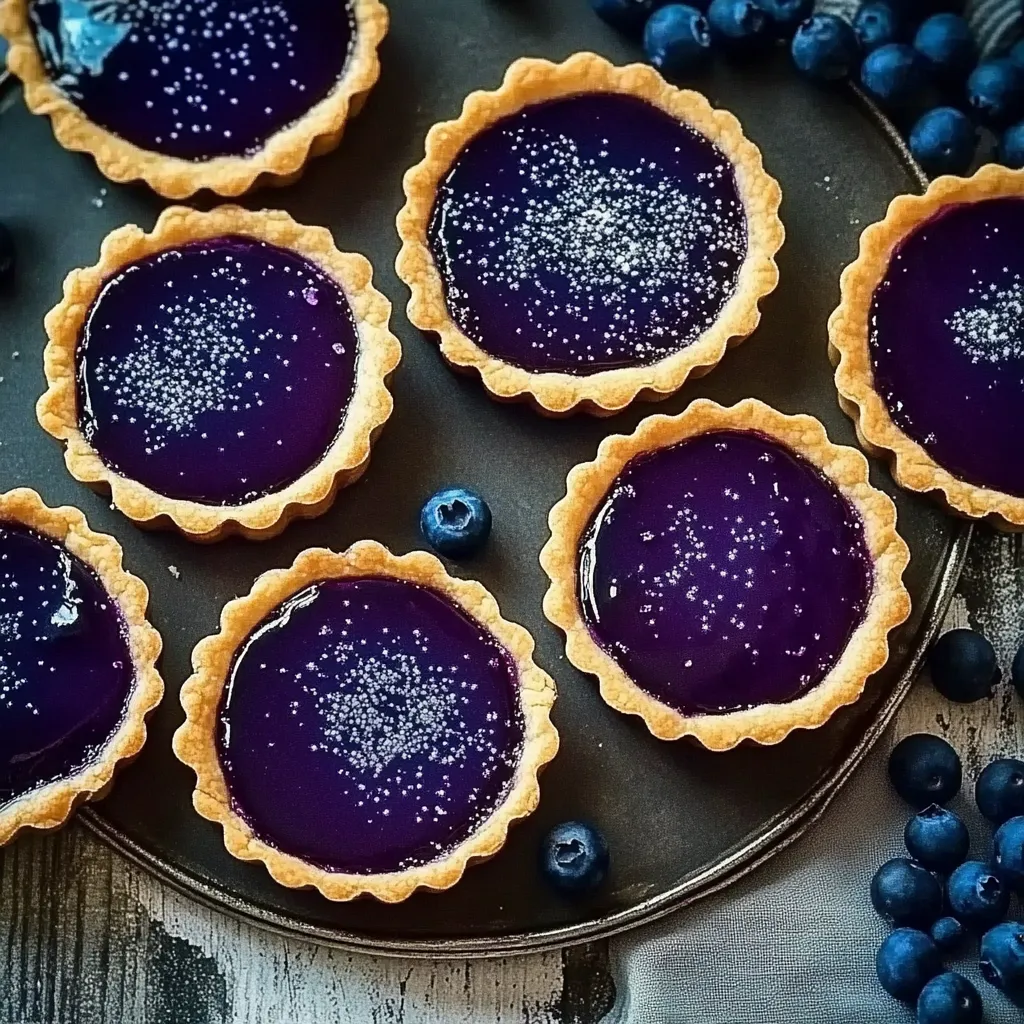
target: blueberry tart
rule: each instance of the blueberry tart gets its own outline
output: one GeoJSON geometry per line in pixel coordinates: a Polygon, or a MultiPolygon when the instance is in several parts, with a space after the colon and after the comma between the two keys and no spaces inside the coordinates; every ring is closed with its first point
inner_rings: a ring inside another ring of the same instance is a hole
{"type": "Polygon", "coordinates": [[[285,184],[298,178],[309,158],[332,150],[339,142],[348,117],[357,111],[379,75],[377,48],[387,29],[387,10],[376,0],[144,0],[0,0],[0,33],[9,40],[8,67],[24,82],[26,102],[32,112],[49,116],[57,140],[67,149],[92,154],[103,174],[115,181],[142,180],[165,197],[181,199],[203,189],[234,197],[261,183],[285,184]]]}
{"type": "Polygon", "coordinates": [[[989,164],[970,178],[939,177],[922,196],[902,195],[893,200],[884,219],[864,230],[857,259],[841,274],[841,302],[829,321],[830,348],[841,405],[854,420],[862,446],[872,454],[888,456],[896,482],[908,490],[933,493],[955,512],[1006,529],[1024,529],[1024,460],[1020,458],[1019,438],[1024,428],[1024,246],[1024,174],[989,164]]]}
{"type": "Polygon", "coordinates": [[[601,443],[595,461],[576,466],[568,476],[567,493],[550,512],[551,536],[540,556],[551,583],[543,604],[547,617],[566,634],[567,657],[577,668],[597,676],[603,698],[616,710],[641,716],[654,736],[664,739],[692,737],[711,750],[726,750],[745,740],[774,745],[795,729],[819,727],[840,707],[858,700],[869,677],[888,660],[888,633],[908,617],[911,602],[901,580],[910,552],[897,532],[893,501],[869,485],[867,460],[857,450],[832,444],[820,423],[809,416],[788,416],[750,398],[729,409],[698,399],[681,416],[650,416],[629,436],[613,435],[601,443]]]}
{"type": "Polygon", "coordinates": [[[162,639],[146,618],[148,592],[144,582],[122,569],[122,550],[114,538],[91,531],[81,511],[70,507],[49,508],[32,489],[17,489],[0,494],[0,846],[8,842],[23,828],[50,829],[62,826],[78,803],[103,797],[118,766],[138,754],[146,739],[146,717],[161,700],[164,687],[156,668],[162,639]]]}
{"type": "Polygon", "coordinates": [[[439,337],[442,356],[457,369],[478,373],[489,392],[500,400],[530,400],[543,414],[562,415],[578,410],[607,416],[638,398],[657,400],[677,391],[689,376],[705,373],[719,362],[728,346],[748,336],[759,322],[758,302],[774,289],[779,275],[774,257],[783,240],[778,183],[763,170],[761,154],[729,112],[713,109],[701,94],[672,87],[647,65],[615,66],[593,53],[577,53],[561,64],[522,58],[511,65],[499,90],[468,95],[458,120],[435,125],[426,136],[426,158],[404,176],[406,203],[397,220],[402,246],[396,269],[411,291],[408,316],[416,326],[439,337]]]}
{"type": "Polygon", "coordinates": [[[206,214],[175,206],[163,212],[151,234],[127,225],[105,238],[98,264],[67,276],[63,299],[46,317],[45,371],[49,387],[37,405],[38,420],[49,433],[66,443],[66,464],[76,479],[110,491],[114,505],[142,526],[174,526],[194,540],[213,541],[233,532],[260,539],[281,531],[294,516],[312,517],[327,509],[339,488],[357,479],[367,467],[372,443],[393,409],[387,383],[400,358],[400,345],[389,329],[390,303],[371,285],[372,267],[362,255],[338,252],[327,229],[301,226],[284,213],[221,207],[206,214]]]}
{"type": "Polygon", "coordinates": [[[558,736],[548,716],[555,698],[555,683],[532,662],[533,640],[526,630],[503,619],[493,598],[479,583],[451,578],[436,558],[421,551],[397,557],[375,542],[362,540],[343,553],[308,549],[287,569],[264,573],[248,594],[223,608],[220,633],[201,642],[193,653],[194,673],[181,690],[187,720],[174,737],[174,751],[198,775],[193,804],[202,816],[221,825],[226,848],[239,859],[261,861],[277,881],[289,887],[314,887],[329,899],[342,901],[365,895],[396,903],[421,887],[439,890],[455,885],[470,862],[493,855],[503,846],[510,823],[531,814],[539,800],[538,773],[557,752],[558,736]]]}

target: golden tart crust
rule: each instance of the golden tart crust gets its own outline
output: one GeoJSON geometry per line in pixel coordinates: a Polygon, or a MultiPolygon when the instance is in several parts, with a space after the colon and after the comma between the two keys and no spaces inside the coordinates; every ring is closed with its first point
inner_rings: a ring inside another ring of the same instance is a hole
{"type": "Polygon", "coordinates": [[[351,0],[356,22],[354,47],[343,74],[334,89],[293,124],[278,131],[252,156],[223,156],[195,162],[143,149],[92,122],[49,78],[30,29],[29,10],[31,0],[0,0],[0,34],[8,40],[7,68],[24,83],[26,104],[33,113],[49,116],[56,140],[67,150],[91,154],[103,176],[118,183],[142,180],[164,198],[180,200],[206,188],[222,196],[236,197],[261,184],[287,185],[299,179],[309,159],[331,152],[339,144],[349,116],[356,115],[381,73],[377,49],[388,29],[388,10],[377,0],[351,0]]]}
{"type": "Polygon", "coordinates": [[[73,271],[65,278],[63,299],[44,318],[48,339],[43,358],[48,387],[37,403],[37,417],[43,429],[66,444],[65,460],[70,473],[78,480],[111,494],[114,506],[145,528],[174,527],[194,541],[211,542],[236,533],[251,539],[264,539],[280,533],[293,518],[313,518],[328,509],[340,488],[356,481],[367,468],[372,444],[390,416],[394,404],[387,385],[402,356],[400,342],[389,330],[390,302],[372,286],[372,268],[365,256],[338,251],[327,228],[303,226],[281,211],[251,212],[236,206],[221,206],[207,213],[176,206],[164,210],[150,234],[131,224],[111,232],[102,243],[98,264],[73,271]],[[289,486],[240,506],[215,506],[164,496],[108,467],[80,431],[76,395],[76,348],[92,303],[108,278],[133,261],[185,243],[226,235],[241,235],[289,249],[309,259],[339,284],[351,307],[358,333],[359,351],[355,385],[343,427],[321,460],[289,486]]]}
{"type": "Polygon", "coordinates": [[[69,778],[59,779],[20,797],[0,809],[0,847],[12,840],[23,828],[50,830],[62,826],[80,803],[102,798],[106,794],[116,769],[139,754],[147,738],[146,719],[161,701],[165,685],[155,666],[162,649],[162,637],[146,618],[149,594],[145,583],[122,567],[122,549],[113,537],[91,531],[81,510],[67,506],[52,508],[44,504],[38,493],[25,487],[0,493],[0,521],[18,522],[56,541],[95,571],[109,595],[116,600],[126,627],[135,674],[134,687],[123,721],[96,761],[69,778]]]}
{"type": "Polygon", "coordinates": [[[600,444],[595,461],[576,465],[567,476],[567,494],[549,512],[551,535],[539,557],[551,583],[543,601],[546,617],[566,634],[566,653],[573,666],[598,678],[602,698],[619,712],[640,715],[653,735],[666,741],[690,737],[712,751],[725,751],[746,740],[765,745],[777,744],[794,730],[820,727],[841,707],[858,700],[869,676],[886,664],[889,632],[908,618],[911,600],[901,578],[909,560],[909,549],[896,530],[896,509],[890,498],[869,484],[867,460],[857,449],[831,443],[821,423],[809,415],[786,415],[752,398],[727,408],[700,398],[678,416],[653,415],[642,421],[631,435],[610,435],[600,444]],[[721,714],[687,715],[667,706],[640,688],[593,639],[581,613],[577,592],[578,547],[594,512],[627,462],[635,456],[717,429],[755,431],[773,438],[819,468],[860,513],[874,570],[873,588],[865,614],[835,666],[818,685],[790,703],[763,705],[721,714]]]}
{"type": "Polygon", "coordinates": [[[779,272],[774,258],[785,238],[778,212],[782,196],[778,183],[764,171],[760,150],[744,136],[739,121],[728,111],[714,109],[702,94],[673,87],[648,65],[615,66],[596,54],[580,51],[559,65],[542,59],[520,58],[508,68],[501,86],[495,91],[476,91],[466,97],[459,119],[435,124],[426,135],[426,157],[404,175],[405,204],[396,221],[402,245],[396,264],[397,273],[411,291],[407,316],[416,327],[439,335],[441,354],[454,368],[479,374],[487,390],[498,400],[526,400],[545,415],[559,416],[581,411],[597,415],[611,415],[637,399],[660,400],[679,390],[690,376],[701,376],[716,366],[728,349],[751,334],[761,318],[757,303],[776,288],[779,272]],[[733,167],[748,223],[748,249],[734,293],[713,325],[697,341],[651,365],[608,370],[583,377],[560,372],[532,372],[492,357],[461,331],[448,313],[443,282],[428,246],[428,227],[439,185],[466,144],[480,132],[502,118],[540,101],[592,92],[609,92],[637,96],[697,130],[721,150],[733,167]]]}
{"type": "Polygon", "coordinates": [[[829,319],[829,347],[841,407],[853,420],[860,443],[871,455],[888,457],[895,481],[906,490],[934,493],[953,511],[969,518],[985,518],[996,527],[1012,530],[1024,529],[1024,498],[964,482],[936,462],[919,443],[908,436],[894,424],[883,398],[875,391],[869,343],[869,318],[874,294],[889,268],[891,257],[901,242],[925,222],[950,205],[976,202],[993,198],[1024,195],[1024,173],[989,164],[969,178],[943,176],[934,180],[923,195],[899,195],[891,201],[884,219],[867,227],[861,235],[858,258],[842,271],[840,303],[829,319]]]}
{"type": "Polygon", "coordinates": [[[199,642],[193,653],[193,674],[182,687],[181,700],[187,719],[174,735],[173,748],[177,757],[196,772],[197,782],[192,802],[200,815],[221,825],[226,849],[238,859],[262,862],[275,880],[288,887],[314,887],[329,900],[346,901],[366,895],[391,903],[402,901],[419,888],[443,890],[457,883],[470,863],[491,857],[504,845],[510,824],[532,813],[539,803],[539,772],[556,754],[560,741],[549,716],[557,694],[554,681],[533,662],[534,640],[524,627],[503,619],[495,599],[479,582],[451,577],[437,558],[421,550],[398,557],[375,541],[359,541],[340,554],[319,547],[302,551],[289,568],[269,571],[258,578],[249,594],[228,603],[221,612],[220,632],[199,642]],[[215,743],[219,705],[226,680],[238,648],[264,617],[297,591],[327,578],[382,576],[417,583],[440,593],[492,633],[510,653],[518,668],[524,724],[524,745],[511,792],[479,829],[444,857],[421,866],[389,873],[361,875],[326,870],[280,851],[256,837],[245,821],[233,811],[215,743]]]}

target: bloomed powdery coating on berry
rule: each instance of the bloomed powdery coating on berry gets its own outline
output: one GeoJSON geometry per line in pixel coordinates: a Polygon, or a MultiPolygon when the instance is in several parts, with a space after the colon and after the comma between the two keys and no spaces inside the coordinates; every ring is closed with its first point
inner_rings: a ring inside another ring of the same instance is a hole
{"type": "Polygon", "coordinates": [[[33,32],[48,73],[57,86],[96,123],[140,147],[195,161],[222,155],[252,155],[275,132],[293,123],[331,91],[343,74],[355,40],[353,11],[346,2],[312,3],[307,0],[31,0],[30,9],[33,32]]]}
{"type": "Polygon", "coordinates": [[[226,237],[166,250],[125,267],[108,281],[94,302],[80,338],[77,354],[80,428],[108,466],[164,495],[216,504],[240,504],[291,483],[318,462],[339,433],[354,386],[358,342],[352,313],[339,286],[315,265],[295,253],[249,239],[226,237]]]}
{"type": "Polygon", "coordinates": [[[290,599],[253,631],[234,664],[221,709],[220,758],[235,809],[266,843],[328,869],[362,874],[398,870],[423,864],[447,853],[479,827],[507,795],[522,751],[524,725],[517,697],[518,677],[509,655],[491,635],[436,592],[403,581],[367,578],[318,583],[290,599]]]}
{"type": "Polygon", "coordinates": [[[715,322],[734,289],[747,246],[746,219],[729,162],[706,138],[644,101],[623,95],[592,94],[536,104],[485,129],[467,144],[440,187],[429,231],[431,249],[444,279],[449,310],[462,331],[490,354],[524,368],[587,374],[610,368],[655,362],[693,343],[715,322]]]}

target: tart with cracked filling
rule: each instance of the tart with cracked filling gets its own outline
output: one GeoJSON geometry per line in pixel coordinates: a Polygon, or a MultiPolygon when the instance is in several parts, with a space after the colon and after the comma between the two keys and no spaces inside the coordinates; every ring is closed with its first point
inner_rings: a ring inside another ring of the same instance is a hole
{"type": "Polygon", "coordinates": [[[362,255],[338,252],[327,229],[299,225],[284,213],[226,206],[205,214],[176,206],[165,211],[148,235],[133,225],[117,229],[104,240],[98,264],[67,276],[63,299],[46,317],[45,371],[49,387],[36,406],[41,426],[66,444],[66,466],[77,479],[111,492],[114,505],[143,526],[174,526],[194,540],[213,541],[233,532],[260,539],[280,532],[292,518],[316,516],[330,505],[339,488],[356,480],[367,467],[372,443],[393,410],[387,383],[400,358],[400,345],[389,329],[390,302],[372,286],[372,267],[362,255]]]}
{"type": "Polygon", "coordinates": [[[601,443],[596,460],[576,466],[568,475],[567,494],[550,512],[551,536],[540,556],[551,583],[543,604],[547,617],[565,633],[568,659],[579,669],[597,676],[603,698],[618,711],[639,715],[658,739],[692,737],[711,750],[726,750],[745,740],[774,745],[795,729],[819,727],[840,707],[858,700],[869,677],[887,661],[889,632],[908,617],[911,600],[901,580],[910,552],[896,530],[896,506],[869,483],[867,461],[858,450],[831,444],[820,422],[806,415],[788,416],[750,398],[729,409],[698,399],[681,416],[651,416],[629,436],[613,435],[601,443]]]}
{"type": "Polygon", "coordinates": [[[663,399],[718,363],[728,347],[749,335],[759,322],[758,302],[776,287],[778,272],[774,257],[784,239],[778,183],[763,170],[761,154],[731,113],[714,109],[700,93],[675,89],[648,66],[616,67],[593,53],[578,53],[561,64],[522,58],[511,65],[498,91],[470,93],[457,120],[436,124],[427,135],[425,159],[404,176],[406,203],[396,222],[403,243],[396,269],[411,291],[408,314],[415,326],[439,336],[442,355],[455,368],[478,373],[494,398],[530,400],[543,414],[560,415],[579,410],[607,416],[638,398],[663,399]]]}
{"type": "Polygon", "coordinates": [[[0,493],[0,846],[26,828],[49,830],[61,826],[79,803],[104,796],[118,767],[138,754],[146,739],[146,717],[162,698],[164,685],[156,669],[162,638],[146,619],[148,592],[145,583],[122,568],[122,549],[112,537],[91,531],[81,511],[70,507],[48,508],[36,492],[25,488],[0,493]]]}
{"type": "Polygon", "coordinates": [[[222,612],[220,633],[199,643],[193,655],[194,673],[181,690],[187,720],[174,736],[174,753],[197,773],[194,805],[201,815],[221,825],[227,850],[240,859],[261,861],[279,883],[292,887],[313,886],[332,901],[370,895],[389,903],[403,900],[418,888],[444,889],[456,884],[470,862],[493,855],[503,846],[510,823],[533,812],[539,799],[538,772],[555,756],[559,738],[548,716],[555,698],[555,683],[532,661],[533,641],[526,629],[502,619],[494,599],[479,583],[451,578],[436,558],[421,551],[398,557],[374,541],[361,541],[342,553],[308,549],[288,568],[260,576],[249,595],[229,603],[222,612]]]}
{"type": "Polygon", "coordinates": [[[934,493],[954,512],[1008,529],[1024,529],[1024,467],[1019,442],[1024,426],[1024,174],[989,164],[970,178],[940,177],[921,196],[903,195],[893,200],[884,219],[863,231],[858,259],[843,271],[840,303],[829,322],[830,348],[841,405],[855,422],[861,442],[870,453],[888,456],[896,482],[909,490],[934,493]]]}
{"type": "Polygon", "coordinates": [[[387,10],[375,0],[1,0],[0,33],[9,40],[8,66],[25,84],[26,103],[34,113],[47,115],[62,147],[91,154],[104,176],[119,182],[141,179],[161,195],[179,200],[204,189],[234,197],[261,183],[286,184],[298,178],[309,158],[332,150],[339,142],[348,117],[357,111],[379,76],[378,46],[387,29],[387,10]]]}

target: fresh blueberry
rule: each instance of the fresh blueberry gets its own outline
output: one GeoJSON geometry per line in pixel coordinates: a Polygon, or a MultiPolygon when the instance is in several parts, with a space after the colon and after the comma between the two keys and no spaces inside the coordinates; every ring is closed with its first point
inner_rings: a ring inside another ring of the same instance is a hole
{"type": "Polygon", "coordinates": [[[1013,64],[1024,70],[1024,39],[1020,39],[1008,52],[1007,57],[1013,64]]]}
{"type": "Polygon", "coordinates": [[[787,37],[791,35],[795,28],[812,14],[815,0],[760,0],[761,4],[767,12],[778,35],[787,37]]]}
{"type": "Polygon", "coordinates": [[[455,558],[471,555],[481,548],[490,534],[492,522],[491,510],[482,497],[474,491],[463,488],[447,488],[436,493],[423,505],[420,516],[420,529],[427,542],[442,555],[455,558]]]}
{"type": "Polygon", "coordinates": [[[844,20],[832,14],[818,13],[799,24],[791,44],[792,59],[799,71],[811,78],[822,81],[837,81],[848,78],[860,58],[860,47],[852,26],[844,20]]]}
{"type": "Polygon", "coordinates": [[[917,810],[934,803],[945,805],[959,792],[962,780],[962,766],[959,756],[949,743],[939,737],[924,733],[908,736],[898,743],[891,753],[888,764],[889,779],[899,796],[917,810]]]}
{"type": "Polygon", "coordinates": [[[981,939],[980,952],[980,970],[983,977],[991,984],[1005,993],[1011,1000],[1019,1005],[1024,1005],[1024,921],[1009,921],[998,925],[986,933],[981,939]]]}
{"type": "Polygon", "coordinates": [[[993,128],[1000,128],[1013,123],[1024,113],[1024,71],[1007,58],[1000,58],[979,64],[968,76],[966,90],[968,104],[979,121],[993,128]]]}
{"type": "MultiPolygon", "coordinates": [[[[1014,687],[1020,696],[1024,698],[1024,644],[1016,652],[1011,668],[1011,680],[1014,687]]],[[[1019,123],[1004,134],[1003,141],[1004,148],[1011,133],[1015,136],[1014,148],[1024,159],[1024,122],[1019,123]]]]}
{"type": "Polygon", "coordinates": [[[1019,891],[1024,891],[1024,816],[1015,816],[1002,824],[995,833],[993,840],[993,850],[992,861],[995,871],[1011,886],[1019,891]]]}
{"type": "Polygon", "coordinates": [[[983,1004],[975,986],[960,974],[953,972],[939,974],[925,985],[917,1000],[917,1024],[981,1024],[983,1013],[983,1004]]]}
{"type": "Polygon", "coordinates": [[[908,851],[917,862],[927,869],[947,874],[964,861],[968,853],[970,838],[966,825],[955,813],[937,804],[931,804],[908,821],[904,833],[905,843],[908,851]]]}
{"type": "Polygon", "coordinates": [[[928,18],[920,25],[914,38],[914,47],[925,59],[932,71],[940,80],[951,83],[962,82],[977,60],[977,51],[973,35],[965,19],[959,15],[951,13],[938,13],[928,18]]]}
{"type": "Polygon", "coordinates": [[[931,937],[935,944],[944,952],[951,952],[956,950],[961,944],[966,936],[966,929],[956,918],[949,916],[941,918],[933,924],[930,930],[931,937]]]}
{"type": "Polygon", "coordinates": [[[885,108],[895,110],[910,110],[922,106],[928,84],[928,77],[925,62],[913,47],[899,43],[889,43],[874,50],[866,56],[861,66],[860,81],[865,90],[885,108]]]}
{"type": "Polygon", "coordinates": [[[938,107],[927,112],[915,123],[909,134],[909,148],[914,158],[929,176],[965,173],[972,162],[978,141],[978,131],[971,121],[960,111],[951,107],[938,107]]]}
{"type": "Polygon", "coordinates": [[[644,49],[651,64],[667,76],[676,78],[684,76],[704,62],[710,52],[711,36],[708,21],[698,9],[684,4],[674,3],[656,10],[648,20],[644,30],[644,49]]]}
{"type": "Polygon", "coordinates": [[[915,1002],[926,983],[942,971],[940,952],[928,935],[911,928],[899,928],[891,933],[882,944],[876,956],[876,969],[879,980],[884,990],[897,999],[910,1003],[915,1002]]]}
{"type": "Polygon", "coordinates": [[[935,688],[946,698],[961,703],[970,703],[990,696],[1001,675],[993,645],[982,635],[972,629],[958,628],[944,633],[935,643],[929,652],[928,665],[935,688]]]}
{"type": "Polygon", "coordinates": [[[994,925],[1005,917],[1010,899],[1010,888],[981,861],[967,861],[954,870],[949,879],[947,889],[949,904],[954,914],[966,927],[981,931],[994,925]]]}
{"type": "Polygon", "coordinates": [[[882,0],[869,0],[858,8],[853,20],[853,27],[859,42],[865,53],[869,53],[877,48],[896,41],[899,28],[899,18],[893,7],[882,0]]]}
{"type": "Polygon", "coordinates": [[[0,221],[0,285],[9,280],[13,277],[16,263],[16,253],[13,236],[8,228],[0,221]]]}
{"type": "Polygon", "coordinates": [[[707,17],[713,39],[728,47],[737,48],[750,46],[758,41],[766,39],[772,26],[768,13],[758,0],[711,0],[707,13],[707,17]]]}
{"type": "Polygon", "coordinates": [[[1024,814],[1024,761],[1012,758],[993,760],[979,775],[975,789],[976,803],[983,816],[998,826],[1013,817],[1024,814]]]}
{"type": "Polygon", "coordinates": [[[590,0],[592,9],[600,18],[613,27],[625,33],[640,33],[647,19],[656,7],[656,0],[590,0]]]}
{"type": "Polygon", "coordinates": [[[876,911],[891,924],[917,928],[928,928],[936,921],[942,912],[943,898],[942,887],[931,872],[905,858],[895,858],[882,865],[872,879],[870,890],[871,901],[876,911]]]}
{"type": "Polygon", "coordinates": [[[603,835],[591,824],[579,821],[570,821],[555,826],[544,839],[541,848],[541,868],[548,881],[557,889],[568,894],[579,894],[591,891],[599,886],[607,875],[609,863],[609,850],[603,835]]]}
{"type": "MultiPolygon", "coordinates": [[[[1003,134],[998,147],[998,162],[1011,169],[1024,169],[1024,120],[1006,130],[1003,134]]],[[[1020,695],[1024,696],[1024,681],[1018,673],[1013,680],[1020,695]]],[[[1024,670],[1024,664],[1020,667],[1024,670]]]]}

